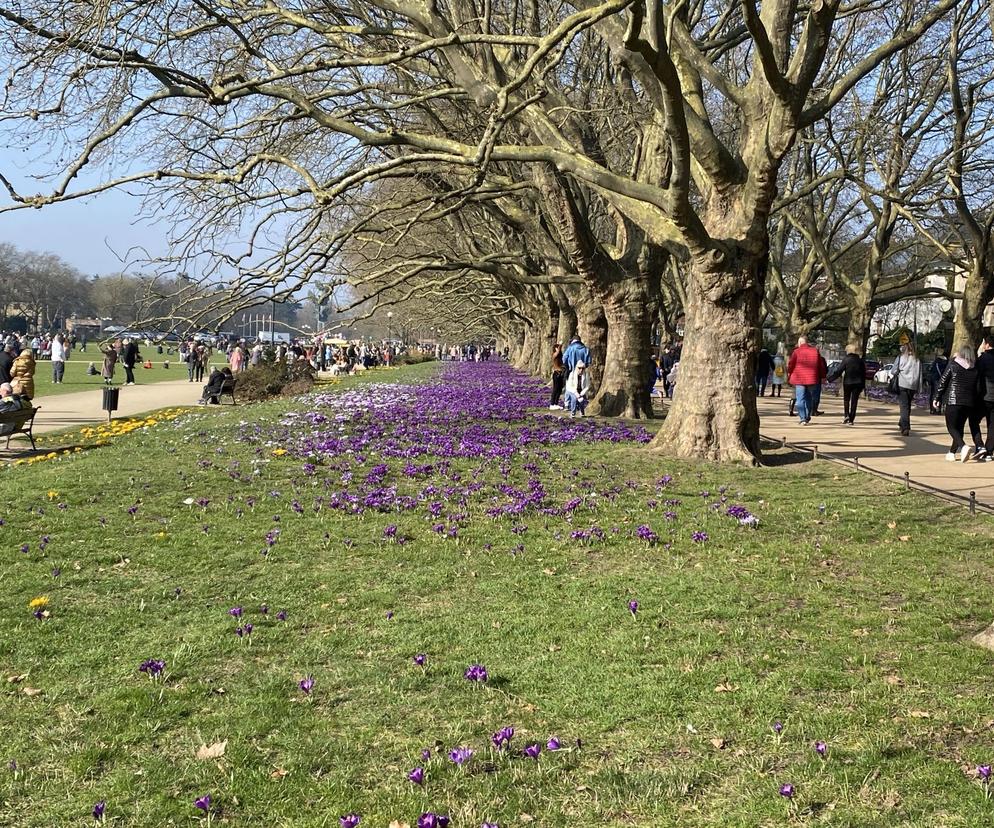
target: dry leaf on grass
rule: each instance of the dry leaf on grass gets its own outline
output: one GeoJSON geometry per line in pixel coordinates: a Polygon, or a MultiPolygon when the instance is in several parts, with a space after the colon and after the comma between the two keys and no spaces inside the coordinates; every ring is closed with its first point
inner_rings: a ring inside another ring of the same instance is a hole
{"type": "Polygon", "coordinates": [[[727,744],[726,740],[720,737],[711,738],[710,742],[712,746],[719,750],[722,750],[726,748],[728,743],[727,744]]]}
{"type": "Polygon", "coordinates": [[[41,689],[28,686],[22,687],[22,692],[27,696],[32,697],[37,696],[45,692],[41,689]]]}
{"type": "Polygon", "coordinates": [[[730,683],[723,683],[718,685],[714,688],[714,692],[718,693],[729,692],[733,692],[738,690],[740,688],[738,686],[730,683]]]}
{"type": "Polygon", "coordinates": [[[912,718],[927,719],[931,718],[931,714],[926,711],[917,710],[913,710],[908,714],[912,718]]]}
{"type": "Polygon", "coordinates": [[[226,741],[217,742],[209,746],[202,744],[196,753],[196,758],[202,760],[211,760],[220,758],[224,755],[227,743],[227,739],[226,741]]]}
{"type": "Polygon", "coordinates": [[[13,675],[8,677],[7,681],[14,684],[19,683],[27,678],[27,674],[22,674],[18,675],[13,675]]]}

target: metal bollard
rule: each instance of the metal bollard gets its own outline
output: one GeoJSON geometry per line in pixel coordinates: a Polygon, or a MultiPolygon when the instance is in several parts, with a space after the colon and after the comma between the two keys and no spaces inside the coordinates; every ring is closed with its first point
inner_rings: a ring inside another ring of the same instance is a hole
{"type": "Polygon", "coordinates": [[[818,446],[814,444],[813,449],[813,460],[817,460],[819,459],[818,454],[818,446]]]}
{"type": "Polygon", "coordinates": [[[906,470],[904,474],[905,486],[906,490],[910,490],[910,473],[906,470]]]}
{"type": "Polygon", "coordinates": [[[786,448],[787,444],[787,438],[788,437],[784,436],[781,438],[782,440],[781,448],[786,448]]]}
{"type": "Polygon", "coordinates": [[[860,469],[859,462],[859,458],[857,457],[853,457],[854,468],[857,473],[860,469]]]}
{"type": "Polygon", "coordinates": [[[975,491],[970,491],[970,511],[971,515],[976,515],[976,495],[975,491]]]}

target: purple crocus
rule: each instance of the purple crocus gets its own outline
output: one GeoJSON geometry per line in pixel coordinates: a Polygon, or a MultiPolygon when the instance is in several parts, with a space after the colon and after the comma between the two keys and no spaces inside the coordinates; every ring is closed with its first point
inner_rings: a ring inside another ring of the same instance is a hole
{"type": "Polygon", "coordinates": [[[243,613],[243,609],[241,606],[237,606],[229,609],[228,614],[235,618],[240,618],[243,613]]]}
{"type": "Polygon", "coordinates": [[[431,759],[431,751],[426,748],[421,750],[420,756],[422,761],[428,763],[431,759]]]}
{"type": "Polygon", "coordinates": [[[103,820],[106,807],[106,802],[102,800],[95,803],[92,810],[92,815],[95,820],[101,821],[103,820]]]}
{"type": "Polygon", "coordinates": [[[309,675],[298,682],[298,686],[302,692],[309,695],[311,692],[315,682],[313,676],[309,675]]]}
{"type": "Polygon", "coordinates": [[[165,661],[160,659],[146,659],[139,667],[139,671],[145,673],[151,678],[155,678],[161,675],[165,668],[165,661]]]}
{"type": "Polygon", "coordinates": [[[288,616],[286,609],[282,609],[276,613],[276,619],[279,621],[286,621],[288,616]]]}
{"type": "Polygon", "coordinates": [[[639,602],[634,599],[628,601],[628,608],[633,618],[635,618],[639,607],[639,602]]]}
{"type": "Polygon", "coordinates": [[[704,543],[709,540],[709,536],[707,532],[703,531],[696,531],[692,533],[691,538],[693,542],[698,543],[704,543]]]}
{"type": "Polygon", "coordinates": [[[561,742],[555,735],[549,738],[546,746],[548,751],[557,751],[561,749],[561,742]]]}
{"type": "Polygon", "coordinates": [[[471,682],[486,683],[489,677],[488,672],[485,666],[481,664],[472,664],[464,671],[464,677],[471,682]]]}
{"type": "Polygon", "coordinates": [[[976,768],[976,773],[979,780],[983,783],[990,783],[992,776],[992,765],[981,765],[976,768]]]}
{"type": "Polygon", "coordinates": [[[356,828],[359,824],[361,820],[361,815],[354,813],[348,814],[340,817],[339,821],[341,828],[356,828]]]}
{"type": "Polygon", "coordinates": [[[785,783],[780,786],[779,791],[780,796],[789,799],[793,797],[795,793],[795,786],[791,783],[785,783]]]}
{"type": "Polygon", "coordinates": [[[494,822],[484,822],[481,824],[481,828],[499,828],[498,824],[494,822]]]}
{"type": "Polygon", "coordinates": [[[211,802],[211,798],[209,794],[205,794],[204,796],[197,798],[194,802],[195,807],[207,814],[209,811],[211,802]]]}
{"type": "Polygon", "coordinates": [[[779,721],[775,721],[771,726],[771,728],[778,737],[782,735],[784,729],[784,725],[779,721]]]}
{"type": "Polygon", "coordinates": [[[449,817],[446,815],[437,814],[433,812],[425,812],[420,815],[417,820],[417,828],[448,828],[450,821],[449,817]]]}
{"type": "Polygon", "coordinates": [[[424,653],[418,653],[413,657],[413,661],[415,665],[420,667],[425,668],[427,660],[427,655],[424,653]]]}
{"type": "Polygon", "coordinates": [[[525,747],[523,751],[524,755],[537,761],[541,752],[541,745],[536,743],[535,744],[531,744],[525,747]]]}
{"type": "Polygon", "coordinates": [[[423,785],[425,774],[424,768],[420,766],[414,768],[408,773],[407,777],[409,781],[416,785],[423,785]]]}
{"type": "Polygon", "coordinates": [[[819,740],[814,743],[814,750],[820,757],[825,758],[828,750],[827,745],[824,741],[819,740]]]}
{"type": "Polygon", "coordinates": [[[465,747],[455,747],[449,753],[449,759],[456,765],[461,766],[469,762],[475,752],[471,748],[465,747]]]}
{"type": "Polygon", "coordinates": [[[503,750],[508,748],[511,740],[514,736],[515,730],[513,726],[505,726],[492,734],[491,739],[494,746],[497,750],[503,750]]]}

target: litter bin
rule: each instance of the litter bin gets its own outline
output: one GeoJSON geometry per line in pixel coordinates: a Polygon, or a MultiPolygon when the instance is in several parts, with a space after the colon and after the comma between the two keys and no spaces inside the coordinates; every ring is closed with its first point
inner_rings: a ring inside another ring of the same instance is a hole
{"type": "Polygon", "coordinates": [[[108,412],[108,422],[112,421],[112,412],[118,410],[119,400],[119,396],[120,388],[107,387],[103,389],[102,409],[108,412]]]}

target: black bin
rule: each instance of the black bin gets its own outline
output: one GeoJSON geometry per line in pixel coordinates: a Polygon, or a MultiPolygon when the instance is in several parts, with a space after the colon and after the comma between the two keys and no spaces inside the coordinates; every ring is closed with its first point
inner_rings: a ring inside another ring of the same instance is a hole
{"type": "Polygon", "coordinates": [[[103,389],[102,410],[108,411],[108,423],[112,418],[112,412],[118,409],[119,403],[119,397],[120,389],[108,387],[103,389]]]}

